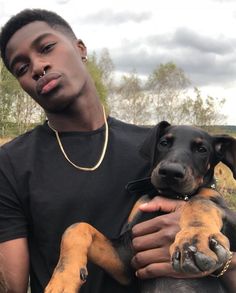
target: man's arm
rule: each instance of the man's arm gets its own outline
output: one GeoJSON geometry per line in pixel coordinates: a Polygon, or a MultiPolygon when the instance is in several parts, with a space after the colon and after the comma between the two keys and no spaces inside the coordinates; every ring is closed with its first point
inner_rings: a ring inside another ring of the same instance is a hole
{"type": "Polygon", "coordinates": [[[29,276],[29,256],[27,240],[26,238],[20,238],[18,239],[12,240],[0,243],[0,260],[1,266],[7,287],[7,293],[25,293],[27,292],[29,276]]]}

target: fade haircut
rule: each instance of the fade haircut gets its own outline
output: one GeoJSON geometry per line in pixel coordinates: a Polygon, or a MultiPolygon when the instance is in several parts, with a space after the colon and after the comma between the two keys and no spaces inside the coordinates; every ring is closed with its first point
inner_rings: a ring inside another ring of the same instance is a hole
{"type": "Polygon", "coordinates": [[[24,26],[32,22],[37,21],[42,21],[46,23],[51,27],[63,33],[67,36],[73,39],[77,39],[71,27],[62,17],[57,14],[53,12],[41,9],[26,9],[11,17],[8,21],[2,28],[0,35],[0,47],[1,57],[6,67],[9,69],[8,62],[6,55],[6,49],[7,45],[13,34],[24,26]]]}

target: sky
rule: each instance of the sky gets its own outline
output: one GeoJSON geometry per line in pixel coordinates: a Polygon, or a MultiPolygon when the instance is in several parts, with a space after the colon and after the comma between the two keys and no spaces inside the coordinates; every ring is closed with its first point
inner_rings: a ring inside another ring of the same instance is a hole
{"type": "Polygon", "coordinates": [[[191,80],[192,84],[200,89],[203,95],[227,99],[221,113],[227,115],[226,124],[236,125],[236,0],[111,0],[43,0],[39,1],[29,0],[20,1],[12,0],[0,0],[0,26],[4,24],[11,16],[25,8],[41,8],[55,11],[63,17],[70,23],[78,38],[82,39],[91,53],[95,51],[98,55],[103,48],[107,48],[114,63],[117,76],[135,70],[144,79],[161,63],[173,62],[179,67],[183,69],[187,77],[191,80]]]}

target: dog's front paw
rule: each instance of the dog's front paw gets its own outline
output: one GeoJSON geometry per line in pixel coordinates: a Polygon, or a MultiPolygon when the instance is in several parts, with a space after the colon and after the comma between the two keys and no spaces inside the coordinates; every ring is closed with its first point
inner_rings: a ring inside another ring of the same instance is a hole
{"type": "Polygon", "coordinates": [[[53,275],[44,292],[45,293],[62,293],[60,292],[67,293],[78,293],[80,288],[85,282],[87,278],[88,273],[86,268],[81,268],[80,271],[79,276],[74,272],[76,271],[71,272],[67,271],[55,270],[53,275]]]}
{"type": "Polygon", "coordinates": [[[195,231],[190,232],[186,230],[187,231],[181,231],[176,235],[176,239],[173,245],[171,246],[170,251],[171,254],[173,267],[176,271],[180,272],[196,274],[197,273],[207,272],[211,273],[222,267],[227,261],[230,257],[229,244],[228,239],[221,233],[209,234],[209,232],[202,229],[200,233],[195,231]]]}

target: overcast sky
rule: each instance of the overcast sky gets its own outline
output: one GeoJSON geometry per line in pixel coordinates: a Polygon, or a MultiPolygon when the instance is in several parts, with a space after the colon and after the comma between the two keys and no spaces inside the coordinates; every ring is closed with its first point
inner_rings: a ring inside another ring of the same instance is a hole
{"type": "Polygon", "coordinates": [[[223,111],[228,117],[227,123],[236,125],[236,12],[236,0],[111,0],[43,0],[39,1],[29,0],[0,0],[0,26],[11,16],[25,8],[42,8],[53,10],[63,16],[72,26],[77,36],[83,40],[90,52],[94,51],[98,53],[103,47],[108,48],[116,69],[118,73],[131,72],[134,68],[144,79],[158,64],[172,61],[183,69],[194,85],[201,89],[203,94],[227,99],[223,111]]]}

